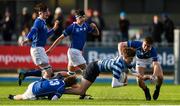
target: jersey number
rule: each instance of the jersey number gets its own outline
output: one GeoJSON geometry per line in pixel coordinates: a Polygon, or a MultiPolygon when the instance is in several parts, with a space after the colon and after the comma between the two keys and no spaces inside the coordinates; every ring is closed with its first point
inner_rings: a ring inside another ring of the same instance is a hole
{"type": "Polygon", "coordinates": [[[56,79],[53,80],[49,82],[51,86],[59,85],[61,83],[56,79]]]}

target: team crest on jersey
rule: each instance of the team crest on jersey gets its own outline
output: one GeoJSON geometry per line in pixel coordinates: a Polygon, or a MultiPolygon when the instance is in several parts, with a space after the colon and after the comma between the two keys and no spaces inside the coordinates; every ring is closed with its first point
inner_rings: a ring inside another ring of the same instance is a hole
{"type": "Polygon", "coordinates": [[[85,31],[86,31],[86,28],[76,28],[76,32],[85,31]]]}
{"type": "Polygon", "coordinates": [[[76,32],[80,32],[79,28],[76,28],[76,32]]]}

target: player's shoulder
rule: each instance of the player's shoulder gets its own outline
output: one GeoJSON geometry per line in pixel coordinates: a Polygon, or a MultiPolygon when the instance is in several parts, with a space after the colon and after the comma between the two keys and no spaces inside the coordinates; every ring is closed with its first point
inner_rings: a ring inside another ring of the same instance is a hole
{"type": "Polygon", "coordinates": [[[154,52],[156,52],[158,50],[154,47],[152,47],[151,51],[154,52]]]}
{"type": "Polygon", "coordinates": [[[85,21],[83,24],[86,26],[90,26],[90,23],[89,23],[85,21]]]}
{"type": "Polygon", "coordinates": [[[43,20],[39,18],[36,18],[34,22],[34,24],[38,24],[39,25],[43,23],[43,20]]]}
{"type": "Polygon", "coordinates": [[[128,43],[127,44],[130,48],[132,46],[141,47],[142,43],[141,41],[133,40],[135,41],[130,40],[126,42],[128,43]]]}
{"type": "Polygon", "coordinates": [[[69,27],[67,28],[74,27],[78,24],[75,22],[74,22],[68,26],[69,27]]]}

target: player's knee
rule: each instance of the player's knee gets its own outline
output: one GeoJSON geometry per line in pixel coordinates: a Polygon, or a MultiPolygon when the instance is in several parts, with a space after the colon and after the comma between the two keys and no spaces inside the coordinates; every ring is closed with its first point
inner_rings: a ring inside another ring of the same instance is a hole
{"type": "Polygon", "coordinates": [[[81,70],[85,70],[86,68],[86,64],[83,64],[78,66],[81,70]]]}
{"type": "Polygon", "coordinates": [[[81,89],[79,93],[81,94],[79,95],[83,95],[87,92],[83,89],[81,89]]]}
{"type": "Polygon", "coordinates": [[[137,82],[140,87],[143,87],[144,83],[144,80],[140,78],[137,78],[137,82]]]}
{"type": "Polygon", "coordinates": [[[157,75],[158,80],[163,81],[164,77],[163,79],[163,76],[159,75],[158,77],[157,75]]]}
{"type": "Polygon", "coordinates": [[[45,66],[40,68],[43,70],[42,73],[43,78],[47,78],[47,79],[52,77],[53,75],[52,67],[49,65],[45,66]]]}

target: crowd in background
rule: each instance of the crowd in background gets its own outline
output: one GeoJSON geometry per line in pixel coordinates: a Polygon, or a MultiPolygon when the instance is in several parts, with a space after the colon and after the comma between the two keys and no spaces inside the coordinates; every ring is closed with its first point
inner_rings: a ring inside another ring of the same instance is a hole
{"type": "MultiPolygon", "coordinates": [[[[175,27],[172,20],[170,18],[168,14],[163,14],[159,16],[155,14],[152,18],[152,25],[149,25],[148,28],[147,33],[145,33],[143,28],[140,28],[135,34],[131,35],[129,34],[131,26],[130,20],[128,20],[128,16],[126,12],[122,11],[119,15],[119,22],[117,22],[119,26],[117,27],[119,27],[117,31],[119,32],[118,39],[119,41],[134,40],[140,40],[147,35],[151,35],[155,43],[160,43],[165,40],[165,41],[169,43],[173,43],[174,37],[174,29],[175,27]]],[[[26,36],[29,31],[34,21],[37,17],[37,13],[35,12],[31,13],[29,12],[29,8],[25,7],[23,7],[20,15],[18,15],[19,19],[18,23],[11,18],[13,17],[8,9],[5,10],[4,14],[0,19],[0,31],[1,37],[4,42],[4,44],[8,44],[6,45],[13,44],[10,42],[15,42],[14,40],[18,41],[25,39],[25,34],[26,36]],[[13,35],[16,35],[15,39],[13,39],[13,35]]],[[[49,17],[46,21],[47,27],[51,28],[55,20],[59,20],[59,27],[57,31],[55,31],[55,33],[53,37],[49,39],[49,42],[53,42],[57,37],[61,35],[62,31],[69,25],[75,21],[75,9],[72,9],[69,14],[65,17],[64,18],[63,10],[59,7],[58,7],[53,11],[49,10],[49,17]]],[[[87,40],[89,42],[102,42],[103,32],[106,26],[105,22],[102,15],[101,14],[98,10],[89,9],[85,11],[87,17],[87,21],[88,23],[95,22],[100,32],[100,36],[92,35],[94,34],[89,34],[87,40]]],[[[108,37],[112,37],[114,35],[108,35],[108,37]]]]}

